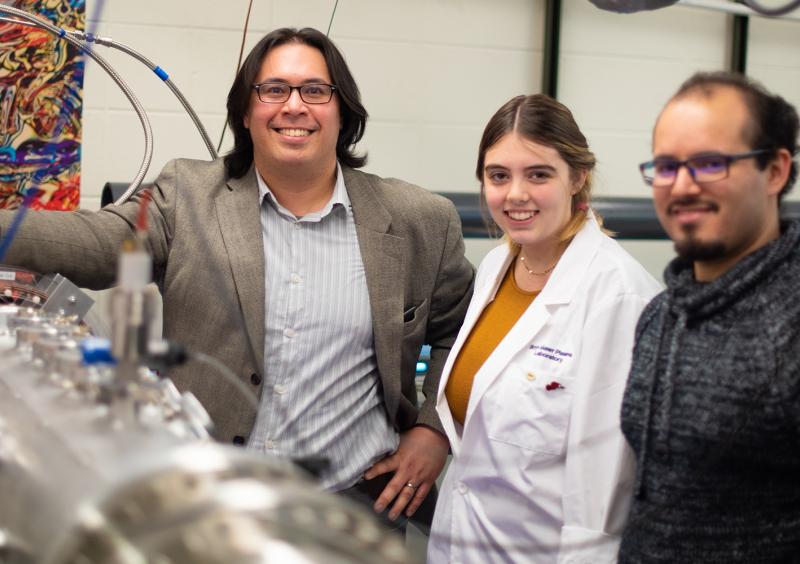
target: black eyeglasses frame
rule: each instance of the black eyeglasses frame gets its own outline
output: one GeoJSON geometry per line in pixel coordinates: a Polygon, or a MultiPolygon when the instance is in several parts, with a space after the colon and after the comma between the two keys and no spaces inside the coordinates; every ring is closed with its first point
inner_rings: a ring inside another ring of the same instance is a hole
{"type": "Polygon", "coordinates": [[[307,104],[311,104],[315,105],[326,104],[330,102],[334,93],[337,89],[336,85],[321,82],[307,83],[296,86],[292,86],[287,83],[276,81],[267,81],[261,83],[253,84],[252,88],[256,91],[259,101],[263,103],[285,103],[290,99],[293,91],[297,90],[302,101],[307,104]],[[284,100],[266,100],[262,98],[260,88],[266,85],[280,85],[289,89],[284,100]],[[330,89],[330,94],[327,100],[323,101],[310,101],[305,98],[303,89],[315,86],[324,86],[330,89]]]}
{"type": "Polygon", "coordinates": [[[645,184],[654,188],[671,188],[674,184],[680,168],[685,166],[689,172],[693,180],[698,183],[704,183],[715,182],[728,177],[730,166],[733,162],[754,157],[775,151],[772,149],[758,149],[750,151],[736,154],[708,153],[697,155],[688,159],[683,160],[659,158],[644,162],[639,165],[640,172],[644,180],[645,184]],[[690,164],[694,161],[710,158],[722,158],[725,162],[725,171],[724,175],[709,181],[698,181],[696,175],[697,167],[690,164]],[[669,162],[677,166],[672,182],[668,184],[653,185],[654,178],[646,174],[645,170],[650,167],[654,167],[659,162],[669,162]]]}

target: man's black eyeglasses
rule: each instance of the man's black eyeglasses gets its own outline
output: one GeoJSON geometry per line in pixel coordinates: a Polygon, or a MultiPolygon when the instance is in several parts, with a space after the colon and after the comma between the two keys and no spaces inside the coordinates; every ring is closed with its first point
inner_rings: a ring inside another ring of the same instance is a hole
{"type": "Polygon", "coordinates": [[[646,184],[655,188],[670,187],[674,184],[681,167],[686,166],[694,181],[700,183],[706,183],[721,180],[728,176],[730,164],[736,161],[751,158],[772,151],[768,149],[759,149],[752,151],[730,155],[715,153],[702,154],[682,161],[675,159],[662,157],[639,165],[640,170],[646,184]]]}
{"type": "Polygon", "coordinates": [[[266,82],[253,85],[257,93],[259,100],[264,103],[284,103],[290,98],[293,90],[298,90],[300,97],[303,102],[310,104],[323,104],[327,103],[332,99],[333,92],[338,88],[334,85],[323,83],[309,83],[298,86],[294,86],[281,82],[266,82]]]}

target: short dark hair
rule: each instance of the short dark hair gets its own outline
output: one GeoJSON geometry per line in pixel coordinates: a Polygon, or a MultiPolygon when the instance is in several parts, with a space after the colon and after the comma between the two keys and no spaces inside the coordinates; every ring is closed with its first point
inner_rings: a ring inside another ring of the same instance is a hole
{"type": "MultiPolygon", "coordinates": [[[[800,127],[797,110],[783,98],[767,91],[763,85],[741,74],[721,71],[714,72],[698,72],[685,81],[670,101],[689,95],[699,93],[705,96],[711,96],[718,87],[731,87],[740,94],[750,115],[750,122],[743,132],[743,137],[752,149],[767,149],[769,152],[756,156],[756,163],[760,170],[764,170],[778,149],[784,148],[794,157],[797,153],[798,131],[800,127]]],[[[790,174],[779,195],[779,201],[791,190],[798,176],[798,165],[793,159],[790,174]]]]}
{"type": "Polygon", "coordinates": [[[273,31],[260,40],[248,55],[237,74],[227,98],[228,124],[234,135],[234,147],[224,158],[227,175],[232,178],[239,178],[245,175],[253,162],[253,145],[249,130],[244,125],[244,118],[248,110],[255,81],[264,59],[272,48],[289,43],[305,44],[320,51],[324,58],[339,100],[341,126],[336,147],[337,159],[344,165],[354,168],[362,167],[367,162],[366,154],[361,155],[355,154],[354,147],[364,134],[368,113],[361,103],[359,89],[340,51],[327,36],[314,28],[282,28],[273,31]]]}
{"type": "MultiPolygon", "coordinates": [[[[481,204],[485,207],[483,177],[486,152],[510,133],[515,132],[525,139],[555,149],[569,167],[571,180],[576,180],[582,172],[586,174],[585,182],[578,192],[572,197],[572,216],[562,235],[562,240],[568,240],[578,232],[586,220],[585,208],[590,204],[593,184],[593,172],[597,160],[589,147],[586,138],[578,126],[570,110],[560,102],[543,94],[516,96],[504,104],[491,118],[485,128],[479,146],[476,175],[481,184],[481,204]]],[[[490,223],[490,229],[496,227],[490,223]]]]}

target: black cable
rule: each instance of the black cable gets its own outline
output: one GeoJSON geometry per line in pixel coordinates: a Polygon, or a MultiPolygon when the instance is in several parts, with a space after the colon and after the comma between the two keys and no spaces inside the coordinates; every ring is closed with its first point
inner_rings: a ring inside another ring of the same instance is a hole
{"type": "Polygon", "coordinates": [[[330,19],[328,28],[326,32],[326,36],[329,36],[333,21],[338,5],[339,0],[336,0],[330,19]]]}
{"type": "MultiPolygon", "coordinates": [[[[249,3],[243,30],[242,40],[238,59],[234,76],[238,73],[241,65],[246,38],[253,0],[250,0],[249,3]]],[[[220,138],[217,148],[217,153],[219,153],[222,146],[229,116],[228,112],[226,114],[220,138]]]]}
{"type": "Polygon", "coordinates": [[[744,0],[744,3],[750,8],[763,15],[776,17],[784,15],[800,7],[800,0],[794,0],[782,7],[766,7],[756,0],[744,0]]]}

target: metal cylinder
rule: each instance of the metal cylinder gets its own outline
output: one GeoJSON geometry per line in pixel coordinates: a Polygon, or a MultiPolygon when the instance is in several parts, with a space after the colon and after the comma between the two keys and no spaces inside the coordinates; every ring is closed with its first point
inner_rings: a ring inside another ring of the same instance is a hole
{"type": "Polygon", "coordinates": [[[141,366],[121,381],[113,364],[84,365],[82,354],[67,324],[52,325],[52,320],[31,311],[3,312],[11,332],[0,337],[0,562],[56,564],[224,563],[337,564],[412,563],[401,538],[382,529],[367,510],[321,489],[303,472],[286,461],[204,439],[207,414],[192,395],[181,395],[170,382],[159,380],[141,366]]]}

